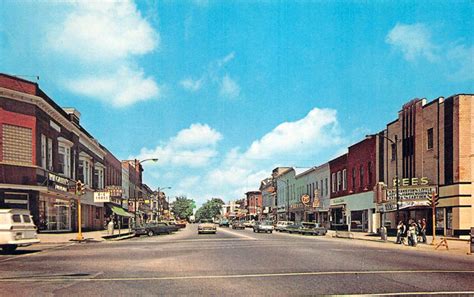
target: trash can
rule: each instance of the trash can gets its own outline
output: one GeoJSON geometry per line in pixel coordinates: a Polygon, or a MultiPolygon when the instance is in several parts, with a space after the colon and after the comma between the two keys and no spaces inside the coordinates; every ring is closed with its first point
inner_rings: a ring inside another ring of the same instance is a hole
{"type": "Polygon", "coordinates": [[[380,234],[381,238],[383,241],[387,241],[387,230],[385,226],[381,226],[383,227],[380,227],[380,234]]]}

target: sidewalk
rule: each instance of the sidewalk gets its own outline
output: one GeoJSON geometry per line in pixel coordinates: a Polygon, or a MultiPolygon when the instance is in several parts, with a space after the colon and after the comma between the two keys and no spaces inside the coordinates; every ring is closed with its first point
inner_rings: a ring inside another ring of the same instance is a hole
{"type": "MultiPolygon", "coordinates": [[[[39,233],[38,238],[40,239],[40,243],[47,244],[69,243],[74,242],[77,238],[77,232],[72,233],[39,233]]],[[[107,234],[107,230],[100,230],[98,231],[94,231],[82,232],[83,237],[85,241],[90,242],[101,242],[112,237],[107,234]]],[[[113,239],[117,241],[117,238],[130,237],[131,234],[129,229],[120,229],[120,237],[118,237],[119,231],[115,229],[113,239]]]]}
{"type": "Polygon", "coordinates": [[[357,240],[369,241],[383,243],[387,245],[393,245],[393,247],[397,247],[418,250],[449,253],[453,253],[466,255],[470,250],[469,240],[462,240],[454,238],[452,239],[448,238],[447,244],[448,242],[449,251],[445,246],[441,246],[437,249],[435,249],[437,244],[441,241],[442,237],[438,236],[436,238],[436,245],[431,245],[432,240],[432,236],[427,236],[427,244],[423,243],[418,243],[416,247],[407,246],[398,244],[396,244],[396,236],[388,236],[387,241],[383,241],[380,236],[380,235],[361,232],[342,232],[342,237],[336,236],[336,231],[332,230],[328,230],[327,236],[335,238],[343,238],[357,240]]]}

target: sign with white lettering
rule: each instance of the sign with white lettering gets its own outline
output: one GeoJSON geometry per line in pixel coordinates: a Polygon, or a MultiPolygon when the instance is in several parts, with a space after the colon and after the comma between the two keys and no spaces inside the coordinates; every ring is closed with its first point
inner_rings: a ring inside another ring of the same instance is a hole
{"type": "Polygon", "coordinates": [[[49,186],[57,190],[65,192],[68,192],[70,183],[69,179],[68,179],[52,173],[48,173],[48,176],[49,186]]]}
{"type": "Polygon", "coordinates": [[[104,203],[111,202],[111,199],[110,192],[106,191],[97,191],[95,192],[94,193],[94,202],[97,203],[104,203]]]}
{"type": "MultiPolygon", "coordinates": [[[[436,187],[432,186],[427,186],[429,187],[411,187],[401,188],[397,191],[399,191],[399,201],[404,201],[404,200],[408,201],[419,200],[428,200],[431,196],[433,192],[436,192],[436,187]]],[[[387,190],[387,201],[391,201],[396,200],[397,192],[396,193],[396,188],[392,188],[387,190]]]]}

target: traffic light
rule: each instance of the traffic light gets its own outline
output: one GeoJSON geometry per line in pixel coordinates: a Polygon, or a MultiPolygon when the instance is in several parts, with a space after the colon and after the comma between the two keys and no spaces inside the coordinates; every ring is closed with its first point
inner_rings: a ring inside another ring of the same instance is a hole
{"type": "Polygon", "coordinates": [[[428,204],[429,206],[434,207],[438,206],[439,202],[438,199],[438,195],[433,193],[434,194],[430,197],[428,197],[428,204]]]}
{"type": "Polygon", "coordinates": [[[84,195],[85,193],[85,186],[79,179],[76,183],[76,195],[84,195]]]}

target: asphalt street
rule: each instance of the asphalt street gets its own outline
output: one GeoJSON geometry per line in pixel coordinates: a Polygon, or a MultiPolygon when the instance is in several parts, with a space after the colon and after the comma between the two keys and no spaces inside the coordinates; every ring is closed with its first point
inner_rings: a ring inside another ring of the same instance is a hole
{"type": "Polygon", "coordinates": [[[242,230],[219,228],[217,234],[197,235],[197,225],[188,225],[186,229],[171,235],[135,238],[124,241],[59,245],[38,245],[21,249],[13,254],[0,254],[0,296],[150,296],[154,295],[177,296],[183,295],[206,296],[266,296],[293,296],[327,294],[434,294],[474,294],[474,256],[442,254],[387,244],[340,239],[275,233],[271,234],[253,233],[250,229],[242,230]]]}

